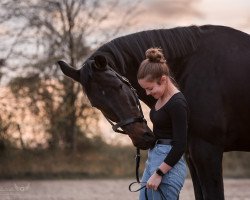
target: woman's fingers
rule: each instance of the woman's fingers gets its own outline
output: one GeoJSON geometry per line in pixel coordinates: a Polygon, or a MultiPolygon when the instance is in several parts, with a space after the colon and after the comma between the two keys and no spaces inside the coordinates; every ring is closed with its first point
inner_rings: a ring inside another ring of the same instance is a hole
{"type": "Polygon", "coordinates": [[[151,183],[147,183],[146,187],[148,188],[146,189],[151,189],[153,187],[151,183]]]}
{"type": "Polygon", "coordinates": [[[158,187],[158,185],[151,183],[147,183],[146,187],[148,188],[146,189],[154,189],[156,191],[158,187]]]}

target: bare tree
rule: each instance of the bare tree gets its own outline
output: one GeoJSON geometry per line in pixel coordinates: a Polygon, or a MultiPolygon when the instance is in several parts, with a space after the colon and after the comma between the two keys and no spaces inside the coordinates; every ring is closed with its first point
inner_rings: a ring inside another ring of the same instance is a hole
{"type": "Polygon", "coordinates": [[[51,133],[51,139],[50,143],[51,147],[57,147],[60,142],[63,142],[64,146],[73,150],[76,148],[76,138],[78,134],[88,130],[88,126],[85,126],[86,130],[82,130],[79,126],[79,120],[82,125],[90,118],[94,121],[98,121],[98,116],[96,112],[91,110],[87,102],[78,101],[79,95],[80,87],[72,82],[67,80],[61,73],[55,63],[58,60],[63,58],[70,61],[71,66],[79,66],[95,47],[99,45],[118,34],[132,22],[137,7],[140,1],[126,1],[110,0],[106,1],[94,0],[27,0],[23,1],[19,0],[6,0],[1,2],[1,19],[0,24],[4,30],[4,34],[0,35],[6,38],[4,46],[0,46],[0,51],[4,49],[6,53],[3,59],[7,61],[9,70],[19,75],[10,82],[12,90],[18,98],[24,95],[30,96],[31,100],[29,107],[35,111],[39,109],[37,105],[37,101],[42,101],[47,119],[50,123],[46,130],[51,133]],[[55,102],[54,94],[56,94],[59,101],[55,102]],[[122,6],[122,12],[119,10],[122,6]]]}

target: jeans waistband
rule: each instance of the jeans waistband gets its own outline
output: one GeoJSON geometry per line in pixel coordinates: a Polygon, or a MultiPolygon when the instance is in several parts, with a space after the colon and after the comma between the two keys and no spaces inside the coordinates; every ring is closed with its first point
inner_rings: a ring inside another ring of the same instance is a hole
{"type": "Polygon", "coordinates": [[[172,145],[173,140],[171,139],[159,139],[156,141],[156,144],[171,145],[172,145]]]}

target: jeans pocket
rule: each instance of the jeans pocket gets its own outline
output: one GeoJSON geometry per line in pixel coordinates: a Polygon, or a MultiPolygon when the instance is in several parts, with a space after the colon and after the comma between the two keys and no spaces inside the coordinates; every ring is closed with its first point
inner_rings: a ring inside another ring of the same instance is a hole
{"type": "Polygon", "coordinates": [[[157,154],[161,155],[165,155],[166,156],[168,154],[172,147],[171,145],[163,145],[159,144],[155,146],[155,150],[157,154]]]}

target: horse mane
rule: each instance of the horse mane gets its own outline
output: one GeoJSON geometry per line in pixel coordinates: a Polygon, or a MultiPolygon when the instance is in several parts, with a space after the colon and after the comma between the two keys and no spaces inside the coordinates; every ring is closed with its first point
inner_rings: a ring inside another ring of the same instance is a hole
{"type": "Polygon", "coordinates": [[[200,27],[192,25],[187,27],[179,27],[168,29],[159,29],[153,30],[143,31],[120,37],[114,39],[100,47],[96,52],[97,53],[103,52],[104,53],[108,53],[112,58],[109,57],[110,64],[114,66],[112,67],[118,66],[120,71],[124,74],[126,71],[126,65],[132,58],[135,62],[133,64],[139,65],[140,62],[145,59],[145,51],[149,48],[154,47],[158,47],[162,48],[166,59],[170,60],[188,55],[195,51],[197,48],[201,31],[200,27]]]}

